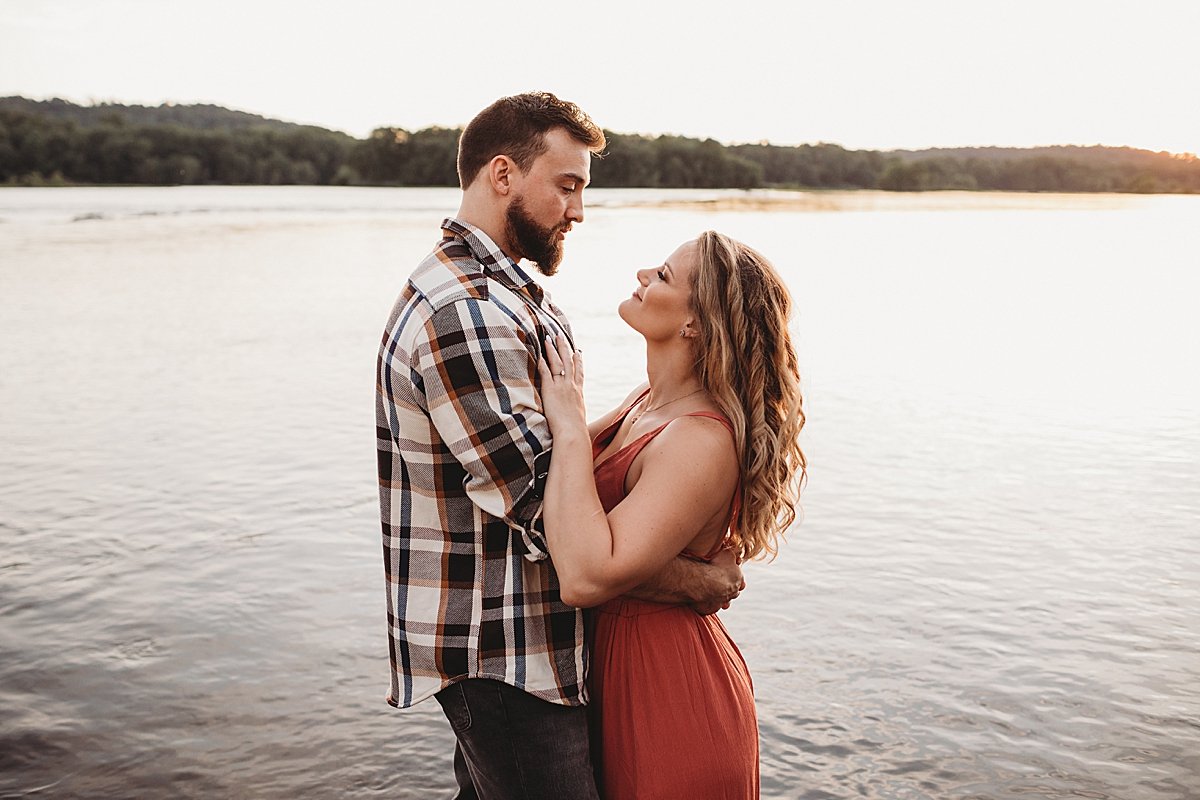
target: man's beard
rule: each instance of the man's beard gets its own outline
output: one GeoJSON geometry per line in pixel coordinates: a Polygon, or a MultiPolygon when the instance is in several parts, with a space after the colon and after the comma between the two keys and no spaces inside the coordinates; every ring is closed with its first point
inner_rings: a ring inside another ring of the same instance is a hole
{"type": "Polygon", "coordinates": [[[547,228],[541,226],[529,215],[524,206],[523,197],[516,197],[506,211],[507,232],[510,242],[514,243],[522,258],[534,263],[541,274],[551,276],[556,273],[563,254],[563,241],[558,234],[565,229],[565,225],[557,225],[547,228]]]}

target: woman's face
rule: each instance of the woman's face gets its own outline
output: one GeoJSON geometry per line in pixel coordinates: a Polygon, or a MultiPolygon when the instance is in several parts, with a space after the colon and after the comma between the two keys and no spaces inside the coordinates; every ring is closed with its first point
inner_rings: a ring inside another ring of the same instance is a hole
{"type": "Polygon", "coordinates": [[[622,319],[651,342],[680,336],[680,330],[694,318],[690,305],[692,274],[697,265],[698,245],[693,239],[680,246],[660,265],[639,270],[637,274],[638,285],[632,295],[620,304],[618,311],[622,319]]]}

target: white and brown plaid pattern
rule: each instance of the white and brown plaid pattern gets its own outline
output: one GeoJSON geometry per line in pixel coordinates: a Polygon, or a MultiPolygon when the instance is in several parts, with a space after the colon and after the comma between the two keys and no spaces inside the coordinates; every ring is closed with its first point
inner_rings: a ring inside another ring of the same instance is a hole
{"type": "Polygon", "coordinates": [[[551,439],[536,385],[537,363],[545,335],[571,337],[561,313],[524,272],[479,229],[454,219],[445,220],[441,244],[416,268],[390,314],[379,352],[377,378],[377,447],[392,679],[388,702],[401,707],[411,706],[461,678],[492,678],[549,701],[567,705],[585,704],[583,622],[581,612],[563,603],[538,520],[551,439]]]}

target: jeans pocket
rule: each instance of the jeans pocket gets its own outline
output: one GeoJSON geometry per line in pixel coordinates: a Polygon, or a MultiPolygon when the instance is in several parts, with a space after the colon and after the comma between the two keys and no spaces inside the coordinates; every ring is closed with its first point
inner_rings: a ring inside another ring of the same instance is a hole
{"type": "Polygon", "coordinates": [[[436,698],[442,707],[443,711],[455,734],[464,733],[469,730],[472,724],[471,714],[463,684],[459,682],[437,693],[436,698]]]}

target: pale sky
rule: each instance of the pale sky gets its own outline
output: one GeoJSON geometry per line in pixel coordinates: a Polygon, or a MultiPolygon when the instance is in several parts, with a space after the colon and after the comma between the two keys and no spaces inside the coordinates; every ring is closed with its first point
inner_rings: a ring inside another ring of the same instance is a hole
{"type": "Polygon", "coordinates": [[[209,103],[365,136],[373,127],[459,126],[500,95],[541,88],[578,103],[606,128],[619,132],[674,133],[729,143],[766,140],[779,144],[827,141],[853,148],[881,149],[992,145],[1101,144],[1194,153],[1200,150],[1200,0],[918,0],[685,2],[646,0],[595,2],[348,0],[321,2],[263,0],[0,0],[0,95],[138,104],[209,103]]]}

